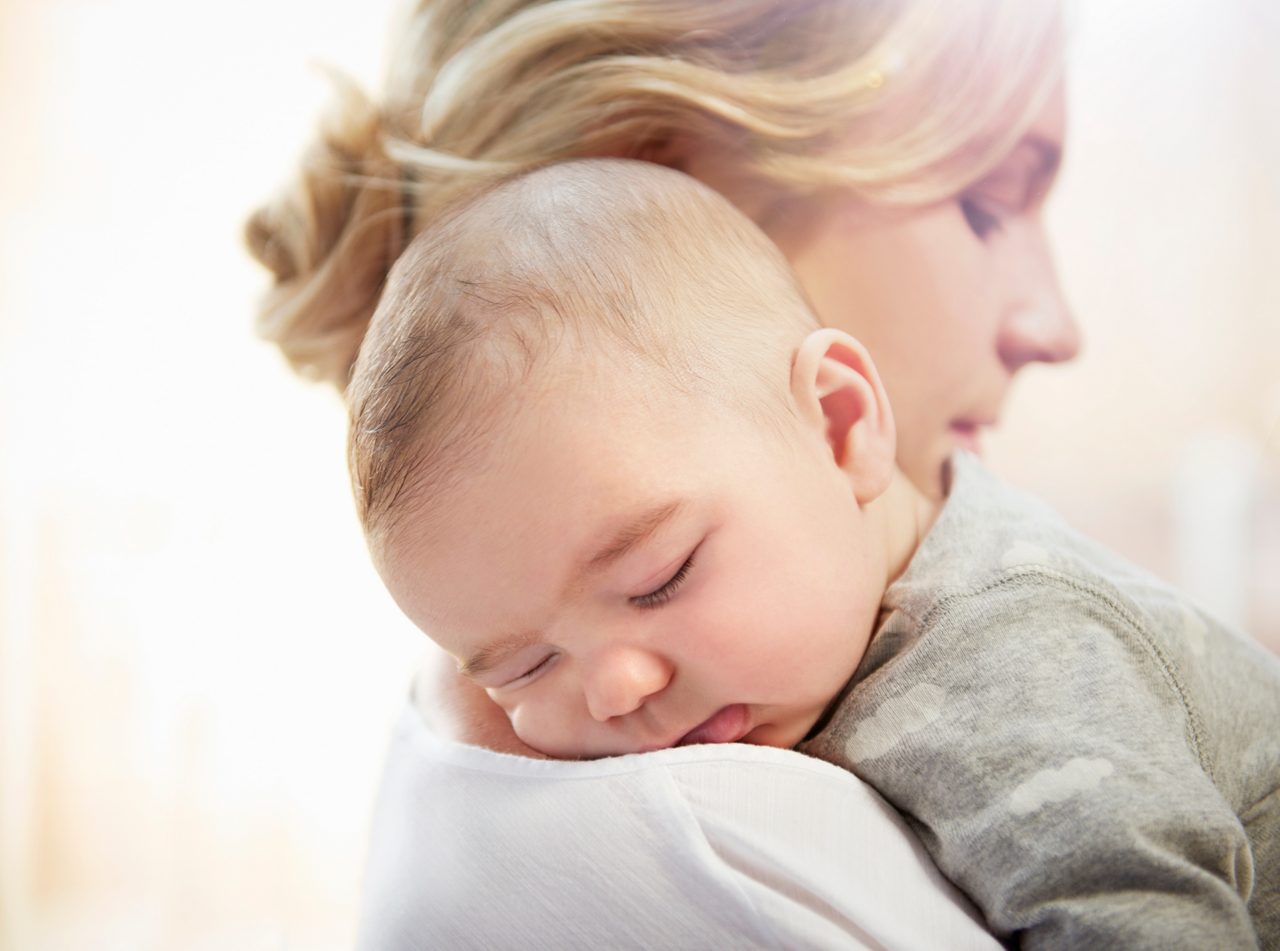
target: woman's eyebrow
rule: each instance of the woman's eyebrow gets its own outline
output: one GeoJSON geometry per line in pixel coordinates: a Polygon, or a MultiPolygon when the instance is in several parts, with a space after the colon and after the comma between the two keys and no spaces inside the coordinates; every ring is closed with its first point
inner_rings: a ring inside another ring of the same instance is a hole
{"type": "Polygon", "coordinates": [[[1023,143],[1035,153],[1036,159],[1033,168],[1033,176],[1038,179],[1051,181],[1056,174],[1061,164],[1062,150],[1059,144],[1049,139],[1033,134],[1024,139],[1023,143]]]}
{"type": "Polygon", "coordinates": [[[1021,208],[1038,202],[1050,189],[1055,179],[1061,163],[1061,148],[1055,141],[1032,134],[1021,139],[1007,158],[982,181],[989,187],[999,186],[1018,189],[1019,193],[1016,197],[1005,197],[1008,204],[1021,208]]]}

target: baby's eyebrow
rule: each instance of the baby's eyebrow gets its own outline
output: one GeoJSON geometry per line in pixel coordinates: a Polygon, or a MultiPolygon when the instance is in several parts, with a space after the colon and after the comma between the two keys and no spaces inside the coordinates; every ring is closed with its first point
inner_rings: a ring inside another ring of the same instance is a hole
{"type": "Polygon", "coordinates": [[[684,506],[683,500],[676,499],[646,508],[623,523],[595,553],[581,564],[574,577],[574,582],[579,583],[587,576],[603,569],[615,562],[652,535],[665,523],[677,515],[684,506]]]}
{"type": "Polygon", "coordinates": [[[474,679],[490,671],[508,656],[527,647],[535,646],[544,642],[544,636],[539,631],[527,631],[504,637],[495,642],[477,649],[473,654],[458,664],[458,672],[469,679],[474,679]]]}
{"type": "MultiPolygon", "coordinates": [[[[573,574],[567,591],[580,584],[588,577],[608,567],[655,533],[660,527],[673,518],[686,506],[684,500],[677,499],[649,506],[623,522],[619,528],[605,536],[606,540],[588,557],[582,560],[573,574]]],[[[529,630],[503,637],[478,649],[458,665],[459,672],[471,680],[491,670],[512,654],[531,646],[536,646],[546,641],[541,631],[529,630]]]]}

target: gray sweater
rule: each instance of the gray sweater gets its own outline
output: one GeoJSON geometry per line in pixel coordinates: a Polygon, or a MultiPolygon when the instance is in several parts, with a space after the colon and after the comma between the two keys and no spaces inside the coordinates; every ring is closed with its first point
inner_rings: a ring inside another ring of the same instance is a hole
{"type": "Polygon", "coordinates": [[[877,788],[911,822],[942,871],[977,902],[996,935],[1026,948],[1280,948],[1280,660],[1203,614],[1176,592],[1073,532],[1039,502],[1013,492],[963,453],[954,459],[948,502],[907,569],[887,592],[876,636],[831,717],[801,750],[847,768],[877,788]]]}

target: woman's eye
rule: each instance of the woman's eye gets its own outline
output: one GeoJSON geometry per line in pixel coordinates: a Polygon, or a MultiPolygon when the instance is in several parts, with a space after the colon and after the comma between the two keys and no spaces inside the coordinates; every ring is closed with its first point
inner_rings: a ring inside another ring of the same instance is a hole
{"type": "Polygon", "coordinates": [[[636,606],[642,608],[653,608],[661,605],[669,601],[677,589],[683,584],[692,568],[694,561],[694,553],[691,553],[688,557],[672,576],[663,584],[653,591],[647,594],[631,598],[631,602],[636,606]]]}
{"type": "Polygon", "coordinates": [[[971,231],[980,239],[984,239],[1001,229],[1001,220],[998,215],[990,211],[977,201],[971,198],[960,198],[959,203],[960,208],[971,231]]]}

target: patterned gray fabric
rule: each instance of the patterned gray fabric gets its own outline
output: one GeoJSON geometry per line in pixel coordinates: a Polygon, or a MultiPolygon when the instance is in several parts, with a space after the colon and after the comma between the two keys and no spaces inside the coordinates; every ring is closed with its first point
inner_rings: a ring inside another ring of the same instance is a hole
{"type": "Polygon", "coordinates": [[[949,501],[906,571],[887,591],[877,635],[830,718],[800,750],[845,767],[869,782],[907,817],[944,873],[975,899],[996,935],[1028,948],[1280,948],[1280,660],[1197,610],[1175,591],[1074,532],[1043,505],[1002,485],[969,455],[954,458],[949,501]]]}

